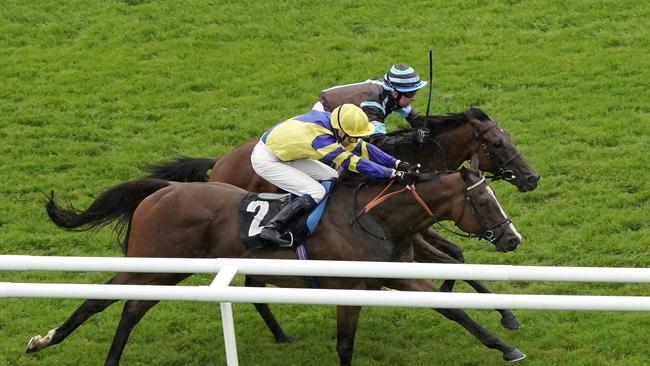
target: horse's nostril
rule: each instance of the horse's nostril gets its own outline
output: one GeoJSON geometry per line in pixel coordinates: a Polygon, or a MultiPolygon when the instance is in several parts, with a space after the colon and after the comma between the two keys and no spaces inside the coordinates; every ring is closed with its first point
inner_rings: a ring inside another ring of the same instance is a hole
{"type": "Polygon", "coordinates": [[[519,238],[511,238],[509,242],[511,248],[516,248],[520,243],[521,242],[519,238]]]}
{"type": "Polygon", "coordinates": [[[539,180],[541,178],[537,175],[532,175],[527,178],[528,182],[532,184],[536,184],[539,180]]]}

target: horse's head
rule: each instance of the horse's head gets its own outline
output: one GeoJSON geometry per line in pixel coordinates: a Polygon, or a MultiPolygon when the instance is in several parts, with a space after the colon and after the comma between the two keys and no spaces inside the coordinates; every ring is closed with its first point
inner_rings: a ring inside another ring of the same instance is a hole
{"type": "Polygon", "coordinates": [[[494,193],[485,181],[485,178],[476,171],[461,168],[460,173],[462,179],[465,183],[462,202],[458,201],[458,206],[455,211],[454,220],[457,226],[466,232],[473,233],[472,237],[482,238],[495,245],[498,251],[511,251],[516,249],[522,238],[498,202],[494,193]]]}
{"type": "Polygon", "coordinates": [[[539,174],[533,169],[512,142],[508,133],[482,111],[477,108],[471,108],[465,113],[474,128],[474,132],[475,138],[478,142],[478,148],[476,152],[479,160],[478,169],[492,173],[496,179],[503,179],[509,182],[518,188],[522,192],[531,191],[535,189],[540,178],[539,174]]]}

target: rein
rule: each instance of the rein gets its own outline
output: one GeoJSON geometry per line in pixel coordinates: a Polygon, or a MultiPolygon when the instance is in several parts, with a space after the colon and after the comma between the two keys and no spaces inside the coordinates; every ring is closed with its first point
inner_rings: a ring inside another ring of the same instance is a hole
{"type": "Polygon", "coordinates": [[[432,212],[421,197],[417,191],[415,184],[405,186],[405,187],[397,191],[389,193],[384,195],[384,192],[393,185],[396,179],[392,179],[382,191],[375,197],[369,202],[365,205],[361,213],[367,213],[373,208],[387,200],[393,196],[403,192],[409,190],[415,199],[424,209],[430,216],[434,216],[432,212]]]}
{"type": "MultiPolygon", "coordinates": [[[[364,226],[359,220],[361,216],[367,213],[374,208],[394,196],[407,190],[410,191],[415,200],[422,206],[429,216],[435,217],[431,209],[427,205],[417,191],[415,184],[404,186],[406,187],[390,193],[384,193],[395,183],[396,179],[391,179],[384,189],[364,206],[363,209],[358,212],[350,223],[351,226],[358,222],[359,222],[362,229],[367,233],[376,238],[384,240],[389,240],[389,238],[381,237],[372,233],[367,229],[364,226]]],[[[433,172],[432,173],[424,174],[419,177],[423,180],[429,180],[440,174],[437,172],[433,172]],[[427,176],[422,179],[423,175],[427,176]]],[[[360,185],[355,192],[355,197],[354,201],[356,202],[356,195],[361,187],[360,185]]],[[[356,204],[354,209],[356,210],[356,204]]]]}

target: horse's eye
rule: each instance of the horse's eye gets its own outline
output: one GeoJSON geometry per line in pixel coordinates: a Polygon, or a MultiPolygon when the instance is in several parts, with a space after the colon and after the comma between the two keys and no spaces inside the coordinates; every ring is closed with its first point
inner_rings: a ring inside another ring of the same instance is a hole
{"type": "Polygon", "coordinates": [[[496,148],[502,148],[503,146],[503,144],[501,140],[499,140],[495,142],[494,141],[493,146],[496,148]]]}
{"type": "Polygon", "coordinates": [[[481,207],[487,207],[489,205],[489,201],[485,199],[486,200],[479,200],[478,205],[481,207]]]}

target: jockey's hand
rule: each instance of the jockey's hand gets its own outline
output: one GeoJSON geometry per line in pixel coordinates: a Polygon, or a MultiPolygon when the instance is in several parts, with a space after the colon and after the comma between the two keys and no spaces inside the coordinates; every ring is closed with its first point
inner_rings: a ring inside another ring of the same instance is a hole
{"type": "Polygon", "coordinates": [[[418,143],[419,145],[423,145],[429,138],[430,134],[430,130],[427,128],[422,127],[415,129],[411,134],[411,136],[414,142],[418,143]]]}
{"type": "Polygon", "coordinates": [[[404,171],[398,170],[399,171],[395,171],[393,178],[400,184],[406,186],[411,185],[415,182],[417,177],[417,173],[408,171],[404,171]]]}
{"type": "Polygon", "coordinates": [[[399,160],[397,160],[396,167],[397,170],[402,171],[409,171],[410,167],[411,169],[411,164],[410,164],[407,162],[399,160]]]}

